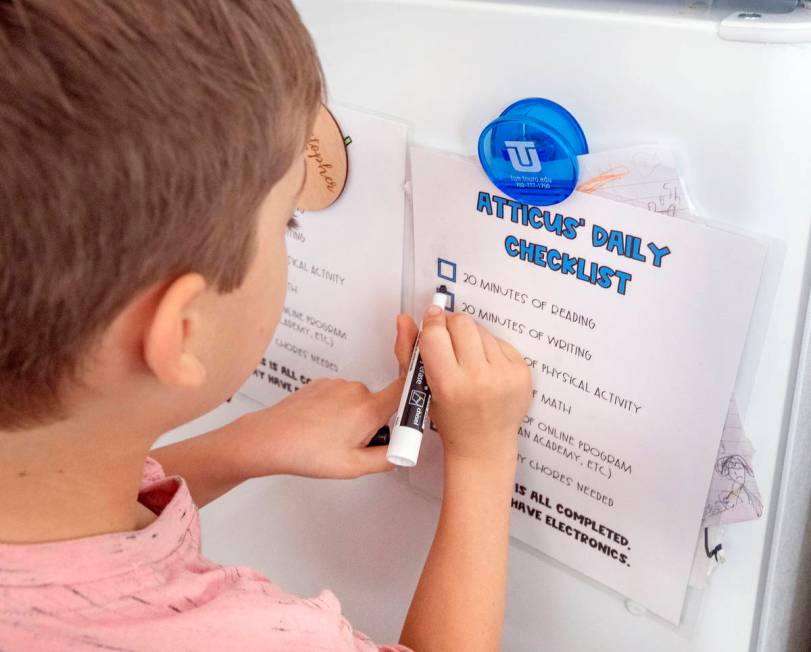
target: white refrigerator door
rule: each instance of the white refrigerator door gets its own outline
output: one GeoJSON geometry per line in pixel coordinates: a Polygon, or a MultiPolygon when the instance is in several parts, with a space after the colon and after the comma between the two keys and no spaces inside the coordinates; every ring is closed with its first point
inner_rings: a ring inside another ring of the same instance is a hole
{"type": "MultiPolygon", "coordinates": [[[[811,213],[811,47],[801,44],[762,44],[720,38],[722,13],[706,11],[706,3],[665,2],[493,2],[470,0],[296,0],[304,19],[316,39],[326,74],[330,100],[397,117],[411,124],[414,143],[472,155],[481,128],[513,100],[530,96],[548,97],[568,107],[583,125],[593,151],[654,141],[672,143],[685,153],[683,173],[699,214],[783,242],[766,309],[756,313],[735,391],[747,431],[757,451],[755,465],[767,512],[761,520],[728,528],[724,543],[729,561],[715,573],[707,590],[690,596],[683,625],[675,628],[650,615],[633,615],[619,596],[523,549],[512,547],[503,649],[511,652],[740,651],[755,649],[761,627],[760,614],[769,582],[773,521],[782,510],[780,488],[808,290],[809,217],[811,213]]],[[[349,621],[381,642],[395,642],[434,529],[438,505],[414,493],[401,479],[394,474],[348,483],[279,478],[248,483],[203,511],[204,552],[217,561],[255,565],[287,589],[311,595],[327,585],[340,597],[349,621]]],[[[246,408],[236,404],[173,435],[176,439],[246,408]]],[[[773,643],[788,626],[777,622],[773,643]]]]}

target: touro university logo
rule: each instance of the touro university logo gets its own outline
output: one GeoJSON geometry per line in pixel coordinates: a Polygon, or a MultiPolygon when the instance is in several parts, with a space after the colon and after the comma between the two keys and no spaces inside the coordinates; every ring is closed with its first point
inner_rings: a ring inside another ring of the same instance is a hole
{"type": "Polygon", "coordinates": [[[542,166],[534,142],[530,141],[504,141],[504,144],[507,149],[511,165],[516,172],[534,173],[541,172],[542,166]]]}

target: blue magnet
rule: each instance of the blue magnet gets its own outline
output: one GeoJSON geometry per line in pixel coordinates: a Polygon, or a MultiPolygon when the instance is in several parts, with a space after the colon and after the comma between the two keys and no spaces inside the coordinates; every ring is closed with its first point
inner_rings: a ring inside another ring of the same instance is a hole
{"type": "Polygon", "coordinates": [[[505,109],[500,116],[486,126],[479,137],[478,152],[482,167],[493,184],[510,198],[537,206],[555,205],[567,198],[576,188],[579,172],[577,156],[588,153],[588,147],[584,132],[571,113],[557,103],[541,98],[528,98],[516,102],[505,109]]]}

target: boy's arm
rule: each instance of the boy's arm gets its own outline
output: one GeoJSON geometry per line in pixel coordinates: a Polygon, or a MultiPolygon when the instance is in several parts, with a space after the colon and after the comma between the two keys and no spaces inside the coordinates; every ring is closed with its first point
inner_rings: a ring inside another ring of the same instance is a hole
{"type": "Polygon", "coordinates": [[[517,454],[517,430],[530,402],[531,376],[522,356],[514,348],[475,324],[467,315],[455,314],[446,320],[445,313],[428,310],[424,319],[420,349],[432,395],[431,414],[442,438],[445,452],[445,471],[442,507],[435,537],[404,624],[400,642],[419,652],[462,650],[466,652],[499,650],[505,603],[510,502],[517,454]]]}
{"type": "Polygon", "coordinates": [[[473,461],[468,463],[451,461],[445,464],[444,491],[441,513],[434,540],[411,604],[401,637],[401,643],[419,652],[451,650],[499,651],[503,620],[507,569],[509,512],[515,466],[515,458],[502,464],[483,464],[473,461]]]}
{"type": "Polygon", "coordinates": [[[394,468],[387,460],[385,447],[365,447],[396,410],[403,385],[402,376],[378,392],[371,392],[360,382],[332,379],[315,379],[274,406],[249,413],[219,429],[170,445],[150,451],[149,455],[162,465],[167,475],[180,475],[185,479],[195,503],[201,508],[247,479],[282,474],[319,478],[351,478],[394,468]]]}
{"type": "Polygon", "coordinates": [[[221,428],[177,443],[152,450],[149,454],[162,465],[167,475],[181,475],[186,480],[195,503],[200,508],[250,478],[279,474],[287,474],[324,478],[351,478],[394,468],[386,459],[386,447],[366,448],[367,444],[397,409],[402,391],[404,370],[408,366],[417,332],[416,323],[404,315],[399,315],[396,324],[395,356],[399,363],[401,376],[378,392],[371,392],[360,382],[335,379],[315,379],[272,407],[250,413],[221,428]]]}

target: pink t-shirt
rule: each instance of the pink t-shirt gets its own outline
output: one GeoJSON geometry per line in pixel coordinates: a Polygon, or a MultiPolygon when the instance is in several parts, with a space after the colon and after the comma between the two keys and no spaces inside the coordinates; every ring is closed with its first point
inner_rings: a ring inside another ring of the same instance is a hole
{"type": "Polygon", "coordinates": [[[201,556],[199,515],[185,482],[180,476],[166,477],[160,464],[147,457],[139,500],[159,516],[144,529],[64,541],[33,544],[0,544],[0,651],[66,650],[105,651],[199,651],[203,650],[276,651],[408,651],[400,645],[379,647],[353,628],[341,614],[339,600],[328,590],[311,599],[289,595],[257,571],[245,566],[221,566],[201,556]]]}

